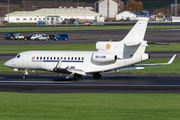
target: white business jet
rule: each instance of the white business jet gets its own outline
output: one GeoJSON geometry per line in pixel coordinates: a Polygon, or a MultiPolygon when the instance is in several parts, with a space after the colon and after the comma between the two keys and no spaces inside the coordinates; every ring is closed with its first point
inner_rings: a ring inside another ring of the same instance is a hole
{"type": "Polygon", "coordinates": [[[102,74],[121,71],[127,70],[144,69],[144,65],[145,66],[164,65],[172,63],[176,55],[173,56],[167,63],[147,64],[135,64],[150,59],[149,55],[145,53],[145,49],[147,45],[147,41],[144,41],[144,37],[148,21],[148,18],[137,18],[138,21],[128,34],[127,34],[123,40],[116,42],[109,41],[107,42],[97,42],[96,47],[97,51],[28,51],[19,53],[15,58],[11,59],[4,63],[5,66],[12,68],[16,71],[22,69],[24,74],[23,78],[25,78],[28,74],[27,70],[43,70],[61,73],[69,73],[69,76],[66,77],[67,80],[70,76],[74,76],[74,79],[77,80],[81,79],[83,75],[92,74],[94,79],[100,79],[102,74]]]}

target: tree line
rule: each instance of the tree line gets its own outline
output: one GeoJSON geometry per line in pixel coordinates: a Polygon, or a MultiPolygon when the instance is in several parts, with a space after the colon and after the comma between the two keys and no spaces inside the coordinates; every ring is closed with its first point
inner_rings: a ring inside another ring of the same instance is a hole
{"type": "Polygon", "coordinates": [[[142,1],[128,0],[125,2],[125,10],[133,12],[141,12],[143,9],[143,5],[142,1]]]}

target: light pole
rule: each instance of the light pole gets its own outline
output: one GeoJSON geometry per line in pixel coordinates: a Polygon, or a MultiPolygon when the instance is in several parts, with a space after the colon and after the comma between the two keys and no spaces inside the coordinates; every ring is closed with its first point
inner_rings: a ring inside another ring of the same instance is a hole
{"type": "Polygon", "coordinates": [[[9,22],[9,0],[8,1],[8,24],[9,22]]]}
{"type": "Polygon", "coordinates": [[[79,0],[77,0],[77,9],[79,6],[79,0]]]}
{"type": "Polygon", "coordinates": [[[175,16],[177,16],[177,0],[175,0],[175,16]]]}

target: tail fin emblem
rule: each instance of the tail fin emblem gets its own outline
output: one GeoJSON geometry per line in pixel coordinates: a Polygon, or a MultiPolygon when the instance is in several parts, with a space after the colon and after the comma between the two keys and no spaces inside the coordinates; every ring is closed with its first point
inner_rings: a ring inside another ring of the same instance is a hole
{"type": "Polygon", "coordinates": [[[108,43],[106,46],[106,50],[107,48],[109,50],[111,47],[110,43],[109,45],[108,43]]]}

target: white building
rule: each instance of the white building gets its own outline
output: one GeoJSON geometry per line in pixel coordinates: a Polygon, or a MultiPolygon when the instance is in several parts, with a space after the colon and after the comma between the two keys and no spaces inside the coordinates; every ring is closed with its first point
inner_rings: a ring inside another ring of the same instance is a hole
{"type": "Polygon", "coordinates": [[[178,17],[172,16],[172,22],[180,22],[180,17],[178,17]]]}
{"type": "Polygon", "coordinates": [[[126,20],[127,19],[132,20],[136,20],[136,15],[128,11],[125,11],[116,15],[116,20],[126,20]]]}
{"type": "Polygon", "coordinates": [[[124,6],[124,2],[123,2],[120,0],[100,0],[96,2],[95,5],[95,11],[99,13],[106,19],[111,18],[115,18],[116,14],[122,11],[123,11],[124,6]]]}
{"type": "Polygon", "coordinates": [[[69,18],[77,19],[81,19],[96,20],[98,23],[100,20],[100,14],[93,11],[87,10],[88,9],[76,8],[77,9],[69,8],[43,8],[45,9],[41,9],[33,11],[16,11],[9,14],[9,18],[7,13],[5,19],[11,23],[20,23],[24,22],[29,23],[34,23],[38,21],[47,21],[47,22],[52,24],[53,23],[61,22],[65,19],[71,19],[69,18]]]}

